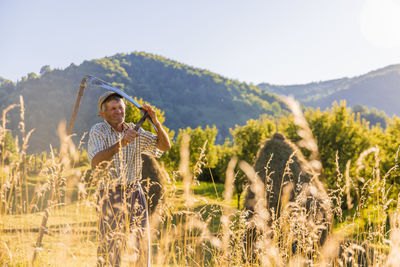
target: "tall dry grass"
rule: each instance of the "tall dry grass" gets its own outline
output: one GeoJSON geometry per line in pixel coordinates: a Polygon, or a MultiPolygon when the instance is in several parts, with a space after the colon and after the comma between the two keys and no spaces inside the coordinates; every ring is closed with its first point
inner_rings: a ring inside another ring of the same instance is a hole
{"type": "MultiPolygon", "coordinates": [[[[375,147],[363,152],[356,164],[358,170],[356,177],[350,177],[348,170],[352,163],[347,163],[345,175],[338,173],[338,187],[322,197],[331,205],[336,225],[316,220],[313,212],[304,209],[304,196],[322,194],[322,166],[319,160],[318,147],[296,101],[288,100],[288,105],[292,110],[302,138],[299,146],[311,150],[312,154],[309,166],[313,173],[314,184],[299,191],[287,182],[281,191],[281,216],[276,216],[268,207],[267,196],[271,187],[263,183],[251,165],[233,158],[227,168],[223,198],[208,198],[194,194],[200,167],[191,173],[189,167],[189,137],[183,137],[179,169],[166,182],[164,200],[159,205],[150,222],[153,266],[367,266],[397,266],[400,247],[400,208],[389,210],[390,203],[399,201],[387,198],[391,187],[386,185],[387,174],[381,175],[380,170],[379,149],[375,147]],[[236,165],[248,176],[251,189],[255,194],[254,215],[250,220],[247,211],[237,209],[232,205],[233,187],[236,165]],[[365,158],[372,153],[375,158],[371,173],[360,174],[365,167],[365,158]],[[345,202],[348,208],[354,205],[354,214],[346,217],[342,207],[345,202]],[[321,229],[329,230],[325,242],[320,243],[321,229]],[[288,196],[292,190],[296,191],[296,201],[290,201],[288,196]],[[256,234],[249,238],[249,229],[254,230],[256,234]],[[351,197],[351,191],[356,191],[356,200],[351,197]],[[390,217],[390,226],[386,223],[390,217]]],[[[96,250],[98,242],[97,222],[98,196],[98,184],[105,173],[98,172],[88,176],[88,168],[75,168],[81,147],[75,147],[70,136],[66,136],[65,123],[59,125],[60,146],[58,150],[52,149],[48,158],[44,159],[39,175],[27,175],[28,164],[26,151],[31,130],[26,135],[22,97],[19,104],[11,106],[3,111],[1,130],[1,144],[0,233],[0,266],[92,266],[96,264],[96,250]],[[16,157],[12,157],[5,149],[6,116],[8,111],[20,106],[20,134],[18,138],[16,157]]],[[[125,248],[122,260],[122,266],[132,266],[140,253],[130,239],[131,233],[125,230],[120,232],[125,248]]],[[[201,157],[195,166],[201,166],[205,158],[201,157]]]]}

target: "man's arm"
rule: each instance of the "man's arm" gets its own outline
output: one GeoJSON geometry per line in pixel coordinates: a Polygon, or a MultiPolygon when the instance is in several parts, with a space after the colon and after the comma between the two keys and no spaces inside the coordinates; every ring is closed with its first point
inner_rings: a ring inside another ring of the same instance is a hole
{"type": "Polygon", "coordinates": [[[123,147],[127,145],[135,139],[138,135],[136,131],[132,129],[128,129],[125,133],[121,140],[121,142],[118,142],[107,148],[97,153],[92,159],[91,163],[92,169],[96,168],[101,162],[105,161],[109,161],[115,154],[119,152],[121,146],[122,147],[123,147]]]}
{"type": "Polygon", "coordinates": [[[169,137],[168,135],[162,126],[160,122],[157,121],[157,122],[155,125],[157,129],[158,133],[157,134],[157,148],[161,150],[161,151],[165,151],[170,150],[171,146],[169,137]]]}
{"type": "Polygon", "coordinates": [[[142,106],[143,111],[147,111],[157,129],[157,148],[162,151],[166,151],[170,149],[171,145],[169,137],[165,130],[163,128],[160,122],[158,121],[155,110],[152,107],[148,106],[142,106]]]}
{"type": "Polygon", "coordinates": [[[101,151],[96,154],[93,158],[91,162],[92,169],[95,169],[100,163],[104,161],[108,161],[119,151],[120,147],[120,146],[119,142],[118,142],[108,148],[101,151]]]}

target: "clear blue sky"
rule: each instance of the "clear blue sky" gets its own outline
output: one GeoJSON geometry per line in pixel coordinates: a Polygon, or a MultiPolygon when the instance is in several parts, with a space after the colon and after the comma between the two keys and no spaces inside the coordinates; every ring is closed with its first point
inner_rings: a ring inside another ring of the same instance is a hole
{"type": "Polygon", "coordinates": [[[38,73],[42,65],[49,65],[53,68],[64,68],[72,63],[79,64],[83,61],[113,55],[121,52],[144,51],[161,55],[189,65],[207,69],[227,77],[254,83],[267,82],[275,84],[290,84],[356,76],[392,64],[400,64],[400,41],[397,37],[400,26],[400,0],[284,0],[280,1],[266,0],[205,0],[199,1],[189,0],[129,1],[39,0],[35,1],[11,0],[0,0],[0,76],[15,81],[30,72],[38,73]]]}

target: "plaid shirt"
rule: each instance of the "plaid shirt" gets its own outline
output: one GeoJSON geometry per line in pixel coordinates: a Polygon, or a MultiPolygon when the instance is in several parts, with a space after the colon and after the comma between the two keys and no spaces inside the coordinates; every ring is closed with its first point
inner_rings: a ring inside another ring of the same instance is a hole
{"type": "MultiPolygon", "coordinates": [[[[162,151],[157,148],[157,136],[150,132],[144,130],[140,128],[138,131],[139,135],[134,141],[130,143],[113,156],[110,164],[108,168],[109,176],[110,181],[105,181],[103,176],[101,183],[101,187],[108,186],[112,183],[114,185],[136,183],[142,178],[142,153],[158,158],[162,156],[162,151]]],[[[105,149],[118,142],[123,137],[123,133],[129,128],[132,129],[136,125],[132,123],[124,123],[124,129],[122,133],[115,131],[105,119],[104,122],[96,123],[91,129],[89,134],[88,149],[88,157],[90,162],[97,153],[105,149]]]]}

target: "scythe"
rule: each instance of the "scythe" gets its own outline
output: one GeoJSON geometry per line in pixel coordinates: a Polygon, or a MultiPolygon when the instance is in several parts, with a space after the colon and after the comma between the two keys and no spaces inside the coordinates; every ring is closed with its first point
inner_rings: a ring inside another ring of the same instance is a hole
{"type": "Polygon", "coordinates": [[[137,123],[134,128],[137,132],[142,125],[148,118],[156,132],[157,129],[146,111],[143,111],[141,106],[138,102],[128,95],[122,91],[112,86],[106,82],[100,79],[90,75],[87,75],[82,79],[79,90],[71,117],[67,132],[68,135],[71,135],[74,123],[79,107],[81,99],[88,82],[92,84],[114,92],[125,98],[126,100],[130,102],[144,113],[140,120],[137,123]]]}

